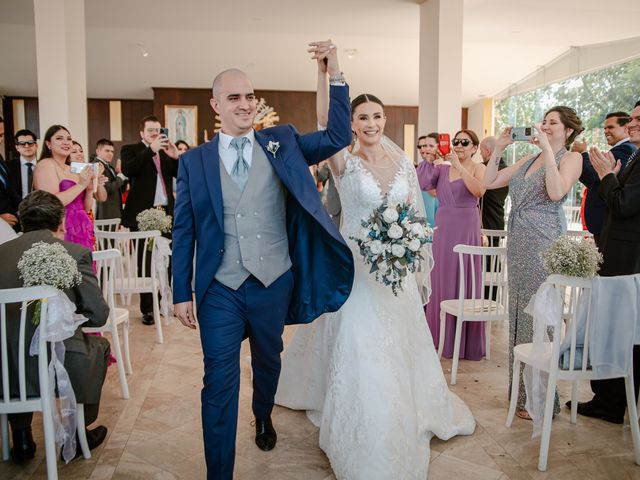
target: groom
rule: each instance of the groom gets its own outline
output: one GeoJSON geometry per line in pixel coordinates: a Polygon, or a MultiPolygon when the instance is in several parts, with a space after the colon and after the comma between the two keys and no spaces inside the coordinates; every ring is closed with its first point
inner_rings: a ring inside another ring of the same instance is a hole
{"type": "Polygon", "coordinates": [[[173,235],[173,284],[176,315],[185,326],[196,329],[192,297],[193,258],[195,253],[195,290],[204,360],[204,385],[201,396],[203,428],[208,479],[233,479],[239,388],[239,356],[242,339],[249,337],[253,374],[253,412],[255,416],[256,445],[265,452],[275,447],[277,437],[270,418],[280,371],[281,338],[285,324],[309,323],[322,314],[338,310],[350,294],[354,271],[352,255],[322,205],[308,166],[324,160],[350,144],[351,137],[348,89],[339,68],[336,47],[328,41],[309,44],[314,59],[326,59],[331,82],[329,119],[326,130],[301,135],[289,124],[258,131],[253,129],[257,101],[251,83],[243,71],[232,69],[220,73],[213,81],[211,107],[221,118],[221,130],[210,142],[183,154],[179,166],[173,235]]]}

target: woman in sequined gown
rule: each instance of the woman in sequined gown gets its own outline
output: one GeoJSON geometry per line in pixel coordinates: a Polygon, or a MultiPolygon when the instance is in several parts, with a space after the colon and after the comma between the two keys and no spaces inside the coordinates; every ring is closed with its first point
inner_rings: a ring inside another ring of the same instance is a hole
{"type": "MultiPolygon", "coordinates": [[[[512,165],[498,172],[498,163],[506,147],[513,142],[510,135],[511,127],[507,128],[497,139],[496,147],[488,164],[484,179],[487,189],[499,188],[508,185],[512,203],[508,226],[507,256],[509,297],[510,383],[513,375],[513,350],[515,345],[533,342],[533,318],[523,311],[532,296],[548,276],[542,261],[542,253],[553,241],[566,232],[566,221],[562,206],[569,192],[580,176],[582,165],[581,154],[568,151],[568,147],[583,129],[582,124],[575,111],[569,107],[557,106],[546,112],[542,124],[535,124],[536,133],[531,142],[542,150],[538,154],[525,156],[512,165]]],[[[530,418],[525,410],[526,394],[521,373],[517,415],[523,418],[530,418]]],[[[560,409],[556,400],[556,412],[560,409]]]]}
{"type": "Polygon", "coordinates": [[[294,409],[307,410],[309,418],[320,428],[319,443],[329,459],[337,480],[424,480],[427,476],[432,435],[447,439],[457,435],[474,433],[475,422],[469,408],[448,389],[429,331],[425,324],[419,285],[415,275],[409,274],[397,296],[369,273],[370,267],[363,262],[357,243],[352,238],[361,236],[361,219],[366,218],[381,204],[385,195],[392,201],[413,203],[418,211],[424,212],[414,167],[402,150],[383,136],[385,119],[381,102],[376,97],[361,95],[352,102],[352,126],[358,140],[352,153],[345,149],[328,161],[341,199],[343,217],[341,233],[352,250],[355,267],[355,277],[351,294],[338,313],[324,315],[309,325],[299,326],[284,355],[276,403],[294,409]]]}

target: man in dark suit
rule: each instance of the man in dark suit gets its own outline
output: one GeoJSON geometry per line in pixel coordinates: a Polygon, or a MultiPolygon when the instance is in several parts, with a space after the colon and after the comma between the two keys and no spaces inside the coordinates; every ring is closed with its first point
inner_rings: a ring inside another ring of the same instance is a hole
{"type": "MultiPolygon", "coordinates": [[[[20,225],[19,227],[17,216],[17,211],[20,198],[16,196],[15,191],[12,186],[11,180],[8,167],[3,157],[0,154],[0,218],[6,222],[17,231],[19,231],[20,225]]],[[[4,121],[2,117],[0,117],[0,145],[4,144],[4,121]]]]}
{"type": "MultiPolygon", "coordinates": [[[[173,215],[174,200],[173,189],[173,178],[177,176],[179,153],[176,146],[171,142],[166,135],[161,134],[161,124],[155,116],[146,116],[140,123],[140,133],[141,141],[136,144],[126,145],[122,147],[120,156],[122,164],[122,173],[129,179],[130,187],[127,199],[122,216],[122,225],[134,231],[138,230],[136,216],[144,210],[155,207],[165,210],[168,215],[173,215]]],[[[152,293],[140,294],[140,309],[143,316],[142,323],[146,325],[154,325],[152,298],[152,293]]],[[[139,257],[139,268],[142,268],[142,251],[139,257]]],[[[150,266],[148,261],[144,268],[149,274],[150,266]]]]}
{"type": "MultiPolygon", "coordinates": [[[[18,210],[24,234],[15,239],[0,245],[0,257],[3,263],[3,272],[0,278],[0,289],[23,287],[23,283],[19,276],[17,264],[23,253],[37,242],[60,243],[77,262],[82,279],[79,285],[64,292],[76,306],[78,312],[89,319],[83,326],[96,327],[104,325],[109,315],[109,308],[104,300],[94,272],[90,250],[77,244],[63,241],[65,209],[58,197],[45,191],[34,191],[23,200],[18,210]]],[[[64,341],[66,350],[64,362],[78,403],[83,403],[86,425],[93,423],[97,418],[102,386],[105,378],[110,349],[109,343],[105,338],[83,334],[79,326],[73,336],[64,341]]],[[[18,463],[34,457],[36,447],[31,432],[32,412],[8,415],[13,437],[12,459],[18,463]]],[[[17,379],[18,365],[19,317],[20,312],[18,303],[7,306],[7,337],[9,341],[9,366],[13,379],[17,379]]],[[[39,396],[38,369],[38,357],[26,356],[27,396],[39,396]]],[[[92,430],[87,430],[87,438],[90,448],[94,448],[103,442],[107,432],[106,426],[99,426],[92,430]]],[[[28,319],[26,323],[25,343],[28,348],[36,326],[28,319]]],[[[12,395],[18,396],[18,383],[10,385],[12,395]]]]}
{"type": "MultiPolygon", "coordinates": [[[[480,200],[480,204],[482,228],[494,230],[504,230],[505,226],[505,216],[504,209],[506,198],[508,194],[508,185],[497,189],[487,190],[480,200]]],[[[490,136],[483,139],[480,143],[479,147],[483,162],[486,166],[495,148],[496,141],[494,136],[490,136]]],[[[499,170],[506,168],[506,163],[502,157],[499,164],[499,170]]],[[[497,246],[498,238],[494,238],[495,245],[491,246],[497,246]]]]}
{"type": "Polygon", "coordinates": [[[207,478],[211,480],[231,480],[233,476],[239,388],[239,353],[243,336],[248,335],[252,352],[253,394],[252,408],[256,427],[255,444],[266,452],[275,447],[278,438],[270,418],[281,368],[282,334],[286,323],[309,323],[322,314],[338,310],[350,294],[354,271],[352,254],[322,204],[308,167],[328,158],[351,143],[349,91],[338,65],[336,47],[328,42],[310,43],[317,60],[327,59],[330,88],[330,102],[327,129],[301,135],[289,124],[257,131],[252,128],[256,112],[256,99],[252,84],[244,72],[234,69],[221,72],[213,82],[211,106],[221,117],[221,131],[208,143],[185,152],[181,158],[173,239],[173,289],[176,315],[185,326],[195,329],[192,280],[195,253],[195,289],[200,334],[204,357],[204,384],[201,397],[207,478]]]}
{"type": "Polygon", "coordinates": [[[104,174],[108,179],[104,186],[107,193],[107,199],[103,202],[97,202],[96,219],[120,219],[122,216],[122,195],[124,187],[126,183],[126,177],[119,170],[118,165],[113,165],[114,151],[114,145],[109,139],[99,139],[96,145],[95,155],[93,162],[101,163],[104,168],[104,174]]]}
{"type": "MultiPolygon", "coordinates": [[[[584,215],[588,231],[593,234],[596,244],[600,245],[600,237],[603,225],[607,216],[607,209],[605,201],[599,193],[600,178],[589,160],[589,154],[586,150],[586,144],[575,141],[573,150],[581,152],[583,159],[583,167],[580,180],[588,189],[585,204],[584,215]]],[[[623,170],[629,158],[636,148],[629,140],[626,126],[630,120],[629,115],[624,112],[614,112],[606,115],[604,126],[604,132],[607,143],[612,147],[610,151],[614,158],[620,161],[623,170]]]]}
{"type": "MultiPolygon", "coordinates": [[[[625,169],[621,170],[621,160],[615,158],[612,152],[604,154],[594,147],[590,151],[590,161],[600,180],[599,192],[607,206],[607,217],[601,234],[600,245],[604,260],[600,272],[602,276],[630,275],[640,273],[640,150],[636,150],[629,159],[625,169]]],[[[591,401],[578,404],[578,414],[601,419],[622,425],[626,406],[625,384],[623,378],[592,381],[591,386],[594,396],[591,401]]],[[[635,143],[640,141],[640,105],[635,107],[630,116],[631,120],[627,125],[630,140],[635,143]]],[[[635,393],[637,398],[640,382],[640,347],[635,345],[633,359],[635,393]]]]}
{"type": "Polygon", "coordinates": [[[20,156],[6,161],[11,179],[11,188],[13,189],[15,197],[21,200],[27,196],[33,190],[33,173],[35,169],[37,160],[36,157],[38,147],[36,134],[28,129],[20,129],[14,136],[14,141],[15,147],[20,156]]]}

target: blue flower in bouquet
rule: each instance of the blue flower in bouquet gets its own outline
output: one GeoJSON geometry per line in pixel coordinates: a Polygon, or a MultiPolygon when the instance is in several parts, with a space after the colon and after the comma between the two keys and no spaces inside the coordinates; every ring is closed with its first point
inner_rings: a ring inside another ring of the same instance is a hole
{"type": "Polygon", "coordinates": [[[369,218],[361,220],[361,234],[359,238],[351,237],[358,245],[364,262],[371,265],[370,273],[374,274],[377,281],[392,288],[395,295],[403,288],[403,279],[410,273],[415,273],[424,259],[421,250],[422,246],[431,240],[433,231],[424,217],[421,217],[412,205],[407,203],[392,203],[386,196],[381,205],[374,210],[369,218]]]}

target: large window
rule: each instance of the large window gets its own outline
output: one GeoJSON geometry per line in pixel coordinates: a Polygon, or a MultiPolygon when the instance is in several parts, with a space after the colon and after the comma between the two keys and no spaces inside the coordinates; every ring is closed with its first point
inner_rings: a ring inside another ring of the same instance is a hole
{"type": "MultiPolygon", "coordinates": [[[[640,98],[640,58],[625,63],[616,65],[583,75],[579,75],[560,82],[547,85],[531,91],[513,95],[497,101],[495,105],[495,130],[497,135],[507,126],[529,126],[542,120],[545,110],[557,105],[566,105],[575,109],[583,122],[585,130],[581,136],[589,146],[597,146],[603,149],[609,148],[605,141],[602,127],[607,113],[615,111],[631,111],[634,105],[640,98]]],[[[520,142],[508,149],[506,162],[510,164],[527,153],[537,152],[537,148],[530,144],[520,142]]],[[[571,204],[579,205],[581,188],[576,188],[570,198],[571,204]]]]}

